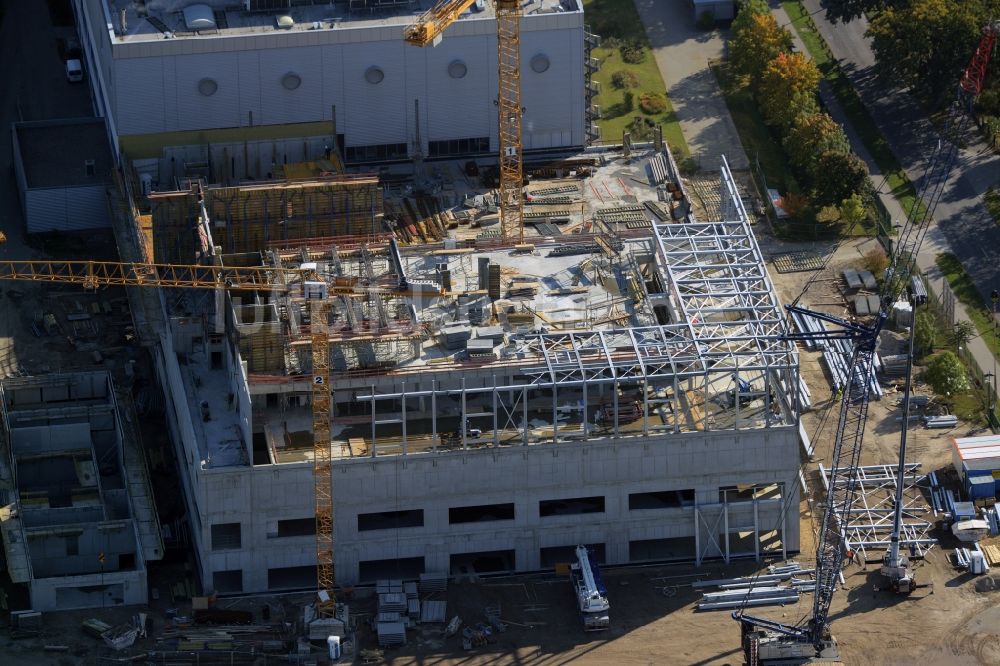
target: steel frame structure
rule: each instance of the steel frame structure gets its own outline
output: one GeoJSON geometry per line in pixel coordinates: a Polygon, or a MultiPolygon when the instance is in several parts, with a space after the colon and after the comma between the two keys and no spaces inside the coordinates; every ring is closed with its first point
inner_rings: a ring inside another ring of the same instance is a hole
{"type": "MultiPolygon", "coordinates": [[[[868,549],[875,549],[878,553],[871,561],[881,561],[883,551],[890,545],[890,536],[893,530],[894,506],[897,487],[897,471],[895,463],[852,468],[839,478],[838,483],[845,484],[852,478],[857,490],[846,516],[847,520],[838,524],[847,548],[861,554],[867,561],[868,549]]],[[[904,547],[914,546],[918,556],[924,556],[939,540],[929,535],[935,524],[925,517],[934,512],[925,497],[929,496],[931,483],[928,476],[919,473],[920,463],[906,463],[903,486],[902,519],[900,538],[900,545],[904,547]]],[[[820,465],[821,478],[826,489],[830,485],[829,471],[820,465]]]]}
{"type": "MultiPolygon", "coordinates": [[[[406,391],[404,381],[385,393],[370,383],[370,392],[353,399],[372,402],[372,444],[368,454],[377,455],[377,425],[400,425],[406,399],[437,399],[452,396],[459,399],[461,422],[478,417],[493,418],[494,444],[499,445],[497,430],[518,429],[521,445],[539,439],[528,431],[528,400],[538,390],[551,391],[553,442],[591,438],[590,428],[559,431],[559,392],[581,394],[585,406],[590,393],[609,387],[615,416],[609,432],[615,437],[622,436],[618,415],[619,387],[642,386],[642,436],[680,427],[649,423],[649,406],[658,399],[650,396],[649,387],[673,387],[674,396],[681,394],[681,384],[702,392],[706,404],[727,388],[734,375],[745,374],[764,381],[763,396],[768,425],[797,423],[799,407],[791,397],[771,423],[771,396],[796,396],[799,383],[798,356],[794,343],[784,338],[788,327],[726,162],[721,165],[723,209],[736,218],[714,223],[653,225],[652,242],[662,293],[649,293],[650,300],[668,305],[677,323],[616,329],[534,334],[516,338],[502,365],[466,370],[461,378],[433,381],[430,390],[406,391]],[[491,393],[492,411],[478,414],[467,411],[467,398],[491,393]],[[381,418],[375,401],[400,401],[400,418],[381,418]]],[[[435,417],[432,424],[432,450],[436,450],[438,433],[435,417]]],[[[739,400],[733,429],[741,429],[739,400]]],[[[402,452],[407,454],[407,434],[404,427],[402,452]]],[[[350,388],[348,380],[334,387],[337,391],[350,388]]],[[[469,445],[463,432],[462,447],[469,445]]],[[[712,429],[706,418],[703,429],[712,429]]]]}

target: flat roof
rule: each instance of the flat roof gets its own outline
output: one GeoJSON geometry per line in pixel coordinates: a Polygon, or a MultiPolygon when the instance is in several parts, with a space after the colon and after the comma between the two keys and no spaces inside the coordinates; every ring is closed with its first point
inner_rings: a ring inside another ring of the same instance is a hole
{"type": "MultiPolygon", "coordinates": [[[[105,8],[119,39],[126,42],[160,40],[167,38],[206,39],[242,35],[334,30],[349,24],[353,27],[409,26],[419,16],[436,5],[438,0],[350,0],[336,3],[319,1],[310,3],[251,0],[250,5],[265,8],[258,11],[247,11],[244,4],[226,0],[164,0],[154,3],[127,3],[125,7],[111,7],[108,0],[104,0],[105,8]],[[294,23],[289,27],[278,27],[278,16],[290,16],[294,23]],[[125,35],[120,32],[121,9],[125,10],[125,35]],[[193,24],[188,21],[194,16],[199,17],[193,24]]],[[[583,11],[578,0],[531,0],[522,8],[525,15],[583,11]]],[[[457,20],[492,18],[494,14],[493,3],[488,1],[482,4],[482,11],[469,10],[457,20]]]]}
{"type": "Polygon", "coordinates": [[[28,188],[73,187],[104,184],[115,166],[103,120],[96,118],[78,119],[33,121],[14,124],[20,154],[16,156],[23,164],[28,188]]]}

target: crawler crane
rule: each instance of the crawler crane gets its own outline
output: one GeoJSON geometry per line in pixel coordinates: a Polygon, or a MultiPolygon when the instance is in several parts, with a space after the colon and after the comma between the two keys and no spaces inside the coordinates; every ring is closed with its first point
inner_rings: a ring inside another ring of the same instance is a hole
{"type": "MultiPolygon", "coordinates": [[[[870,397],[869,387],[876,345],[890,308],[909,290],[912,300],[920,290],[913,281],[916,258],[957,157],[959,145],[966,136],[971,120],[972,105],[981,90],[989,58],[1000,31],[1000,22],[985,27],[977,50],[961,78],[956,98],[950,109],[940,138],[930,157],[917,199],[900,231],[880,294],[880,310],[870,322],[850,321],[795,306],[785,306],[789,311],[812,317],[836,326],[837,330],[788,334],[788,339],[850,339],[854,344],[847,381],[842,399],[831,459],[830,477],[819,532],[815,572],[816,585],[811,616],[798,625],[789,625],[735,611],[732,617],[739,622],[745,661],[750,666],[833,662],[839,659],[839,648],[830,631],[829,614],[846,550],[842,529],[847,523],[857,484],[855,470],[859,463],[870,397]]],[[[891,544],[883,560],[881,572],[888,580],[890,589],[905,593],[915,588],[914,575],[906,555],[900,551],[902,479],[898,479],[891,544]]],[[[909,401],[908,390],[904,402],[904,416],[898,474],[902,474],[905,451],[906,412],[909,401]]]]}

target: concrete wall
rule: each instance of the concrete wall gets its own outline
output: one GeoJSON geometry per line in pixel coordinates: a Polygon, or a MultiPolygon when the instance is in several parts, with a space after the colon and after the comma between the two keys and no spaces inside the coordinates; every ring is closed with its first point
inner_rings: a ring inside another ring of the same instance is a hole
{"type": "MultiPolygon", "coordinates": [[[[402,25],[376,26],[347,23],[336,29],[273,34],[267,33],[199,39],[111,42],[100,0],[77,0],[89,13],[87,37],[98,74],[95,81],[108,98],[116,132],[123,136],[201,129],[329,121],[336,106],[338,132],[345,135],[346,146],[412,142],[416,137],[414,99],[420,102],[420,132],[426,154],[428,141],[490,136],[492,150],[497,144],[496,94],[497,84],[495,22],[488,18],[462,20],[451,27],[439,47],[421,49],[402,42],[402,25]],[[464,63],[467,73],[458,79],[449,74],[449,65],[456,60],[464,63]],[[381,68],[384,78],[378,83],[369,83],[365,75],[371,66],[381,68]],[[207,78],[215,82],[215,91],[208,95],[199,92],[199,83],[207,78]],[[298,76],[299,86],[289,90],[286,75],[298,76]]],[[[525,16],[522,29],[522,87],[524,115],[524,145],[526,149],[584,145],[584,65],[583,12],[525,16]],[[548,58],[548,70],[537,73],[529,64],[540,53],[548,58]]]]}
{"type": "MultiPolygon", "coordinates": [[[[761,502],[756,511],[760,533],[781,529],[781,511],[786,512],[784,543],[789,552],[798,551],[798,433],[790,427],[735,437],[733,433],[690,433],[651,440],[637,438],[559,446],[546,445],[337,462],[333,469],[337,579],[342,585],[358,584],[360,562],[423,556],[426,571],[448,572],[452,554],[513,549],[518,571],[541,569],[540,548],[604,543],[608,564],[629,563],[631,541],[683,538],[698,543],[705,558],[725,556],[724,521],[718,519],[720,486],[785,483],[786,502],[761,502]],[[694,506],[629,511],[629,493],[693,489],[702,516],[699,530],[694,506]],[[358,532],[358,513],[423,509],[425,526],[358,532]],[[514,502],[515,520],[449,525],[449,507],[514,502]],[[603,495],[606,504],[604,513],[540,517],[539,500],[603,495]]],[[[243,592],[267,591],[267,569],[311,565],[316,561],[313,536],[276,538],[277,520],[313,517],[312,468],[306,463],[202,471],[196,492],[201,510],[202,578],[207,589],[212,587],[212,572],[242,570],[243,592]],[[211,524],[240,523],[240,549],[212,550],[211,524]]],[[[754,523],[753,505],[729,504],[731,538],[754,523]]],[[[754,549],[743,547],[741,554],[752,554],[754,549]]]]}
{"type": "Polygon", "coordinates": [[[104,228],[112,228],[106,192],[103,185],[83,187],[49,188],[28,189],[25,193],[24,214],[28,233],[38,233],[50,231],[82,231],[104,228]]]}
{"type": "Polygon", "coordinates": [[[148,601],[147,583],[144,571],[120,571],[94,575],[33,579],[30,584],[31,606],[33,610],[44,612],[80,608],[96,608],[127,605],[145,605],[148,601]]]}
{"type": "MultiPolygon", "coordinates": [[[[608,563],[628,562],[628,541],[695,536],[694,509],[687,508],[628,511],[628,494],[694,488],[698,505],[718,506],[720,486],[784,482],[789,510],[785,538],[787,549],[798,551],[798,442],[795,428],[782,428],[756,433],[688,433],[653,439],[638,438],[554,446],[542,445],[419,456],[369,459],[335,463],[333,471],[338,580],[346,585],[357,581],[358,562],[424,555],[427,571],[447,571],[451,553],[515,549],[518,570],[539,569],[539,548],[583,543],[605,543],[608,563]],[[357,532],[357,514],[408,509],[424,509],[424,527],[357,532]],[[448,508],[502,502],[515,502],[515,521],[448,525],[448,508]],[[538,503],[542,499],[605,496],[605,513],[540,517],[538,503]]],[[[763,532],[780,525],[780,511],[771,504],[758,511],[763,532]]],[[[746,525],[747,513],[731,526],[746,525]]]]}

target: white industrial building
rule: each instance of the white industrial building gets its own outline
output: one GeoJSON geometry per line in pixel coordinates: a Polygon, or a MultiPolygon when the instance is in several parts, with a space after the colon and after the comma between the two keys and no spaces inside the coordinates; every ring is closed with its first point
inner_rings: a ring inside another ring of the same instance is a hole
{"type": "MultiPolygon", "coordinates": [[[[491,3],[456,20],[437,47],[419,48],[403,42],[403,28],[431,5],[431,1],[352,0],[348,2],[246,2],[241,9],[230,0],[118,2],[111,0],[74,0],[88,74],[100,113],[106,117],[114,143],[132,159],[159,158],[166,147],[212,144],[216,148],[228,147],[227,179],[265,178],[271,164],[315,158],[331,140],[334,124],[346,162],[404,160],[420,151],[423,158],[494,153],[497,149],[497,47],[491,3]],[[290,17],[290,27],[280,27],[278,17],[290,17]]],[[[579,0],[533,0],[526,6],[521,35],[524,150],[580,147],[585,145],[585,67],[589,54],[579,0]]],[[[168,182],[174,174],[154,174],[154,181],[168,182]]]]}

